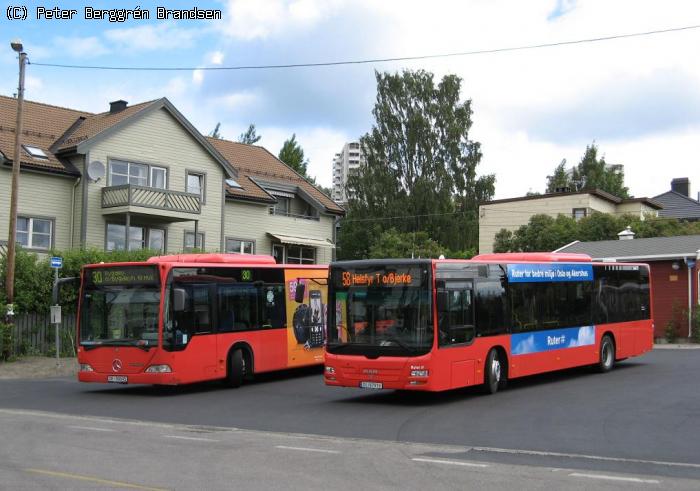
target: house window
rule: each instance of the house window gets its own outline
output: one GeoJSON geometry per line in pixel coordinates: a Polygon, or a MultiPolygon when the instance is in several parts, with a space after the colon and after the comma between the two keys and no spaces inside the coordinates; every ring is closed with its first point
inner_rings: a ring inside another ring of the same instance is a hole
{"type": "Polygon", "coordinates": [[[48,157],[46,153],[41,149],[35,146],[23,145],[24,150],[32,157],[39,159],[49,160],[48,159],[48,157]]]}
{"type": "Polygon", "coordinates": [[[577,221],[587,216],[587,209],[585,208],[575,208],[573,209],[572,210],[572,217],[577,221]]]}
{"type": "Polygon", "coordinates": [[[226,252],[229,253],[254,254],[254,241],[240,239],[228,238],[226,240],[226,252]]]}
{"type": "Polygon", "coordinates": [[[195,235],[193,231],[186,231],[184,237],[184,251],[191,251],[196,248],[200,250],[205,250],[205,235],[202,231],[197,233],[197,244],[195,244],[195,235]]]}
{"type": "Polygon", "coordinates": [[[52,246],[53,240],[53,221],[50,219],[44,219],[29,217],[17,217],[16,234],[17,243],[26,248],[39,249],[47,250],[52,246]]]}
{"type": "Polygon", "coordinates": [[[140,164],[129,162],[114,160],[110,160],[110,185],[113,186],[124,185],[128,184],[148,187],[148,166],[144,164],[140,164]]]}
{"type": "Polygon", "coordinates": [[[293,245],[289,245],[286,252],[287,258],[287,263],[294,264],[315,264],[315,249],[310,247],[297,246],[293,245]]]}
{"type": "Polygon", "coordinates": [[[199,195],[204,204],[205,190],[205,178],[204,174],[191,172],[189,170],[187,173],[186,188],[186,192],[199,195]]]}
{"type": "Polygon", "coordinates": [[[150,170],[150,182],[151,187],[161,189],[167,189],[167,171],[165,168],[152,166],[150,170]]]}
{"type": "MultiPolygon", "coordinates": [[[[129,226],[129,250],[138,250],[142,249],[148,245],[148,248],[163,251],[165,243],[165,230],[156,228],[150,228],[138,226],[129,226]]],[[[108,223],[107,225],[106,240],[106,251],[125,250],[125,224],[108,223]]]]}
{"type": "Polygon", "coordinates": [[[277,215],[281,215],[288,216],[290,212],[290,205],[291,199],[288,197],[276,196],[277,202],[272,208],[272,214],[277,215]]]}

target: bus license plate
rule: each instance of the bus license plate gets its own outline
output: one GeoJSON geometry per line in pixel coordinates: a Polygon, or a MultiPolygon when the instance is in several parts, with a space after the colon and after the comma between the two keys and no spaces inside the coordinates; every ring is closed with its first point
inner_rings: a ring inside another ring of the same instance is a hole
{"type": "Polygon", "coordinates": [[[360,381],[360,386],[361,388],[374,389],[381,389],[383,388],[383,384],[379,382],[360,381]]]}
{"type": "Polygon", "coordinates": [[[127,376],[123,376],[109,375],[106,380],[110,383],[116,383],[125,384],[129,381],[127,376]]]}

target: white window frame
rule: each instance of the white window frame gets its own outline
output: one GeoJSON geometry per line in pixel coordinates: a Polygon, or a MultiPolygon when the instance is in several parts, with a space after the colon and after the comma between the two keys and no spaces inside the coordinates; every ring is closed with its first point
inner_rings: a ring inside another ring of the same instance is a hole
{"type": "Polygon", "coordinates": [[[48,156],[41,148],[31,145],[22,145],[23,148],[28,155],[34,158],[44,160],[48,160],[48,156]]]}
{"type": "Polygon", "coordinates": [[[27,220],[27,230],[19,230],[19,220],[17,221],[16,230],[16,234],[27,234],[27,245],[19,244],[24,248],[38,250],[50,250],[54,244],[54,218],[35,217],[20,215],[17,219],[27,220]],[[34,220],[48,222],[49,226],[49,233],[34,232],[34,220]],[[36,246],[34,244],[34,235],[44,236],[48,235],[49,241],[48,247],[36,246]]]}
{"type": "Polygon", "coordinates": [[[229,253],[250,254],[255,254],[255,240],[236,238],[238,237],[226,237],[225,242],[225,252],[229,253]],[[229,246],[229,241],[235,241],[239,242],[239,250],[229,249],[228,244],[229,246]],[[245,247],[246,243],[250,245],[250,252],[245,252],[245,247]]]}
{"type": "Polygon", "coordinates": [[[285,246],[286,263],[291,264],[316,264],[317,254],[315,247],[300,245],[290,245],[285,246]],[[305,258],[303,253],[304,249],[312,251],[313,255],[311,260],[305,258]],[[299,248],[299,256],[290,256],[290,250],[295,248],[299,248]]]}
{"type": "Polygon", "coordinates": [[[190,170],[186,170],[185,181],[185,192],[193,194],[199,194],[200,198],[202,204],[206,204],[206,198],[205,200],[206,192],[206,173],[198,171],[190,170]],[[200,192],[198,193],[190,191],[189,182],[189,176],[198,176],[200,180],[200,192]]]}
{"type": "MultiPolygon", "coordinates": [[[[191,230],[185,230],[183,238],[183,251],[190,251],[197,248],[197,244],[196,240],[193,242],[194,246],[187,246],[187,240],[189,236],[194,236],[195,231],[191,230]]],[[[205,250],[205,232],[201,231],[196,232],[200,237],[200,241],[199,250],[205,250]]]]}
{"type": "Polygon", "coordinates": [[[168,175],[167,168],[159,166],[150,166],[149,173],[149,184],[151,188],[158,189],[168,189],[168,175]],[[154,171],[162,171],[164,175],[163,183],[163,187],[156,187],[154,184],[154,180],[153,175],[154,171]]]}

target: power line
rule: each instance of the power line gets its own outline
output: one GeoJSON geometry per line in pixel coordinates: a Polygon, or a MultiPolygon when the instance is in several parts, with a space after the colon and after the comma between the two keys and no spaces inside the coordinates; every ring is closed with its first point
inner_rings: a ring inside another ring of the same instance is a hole
{"type": "Polygon", "coordinates": [[[321,62],[257,65],[223,66],[207,67],[153,67],[78,65],[51,63],[29,63],[36,66],[73,69],[134,71],[226,71],[279,69],[369,64],[402,61],[409,61],[467,56],[528,50],[606,41],[654,35],[698,29],[700,25],[687,26],[671,28],[582,39],[538,44],[446,53],[410,56],[321,62]]]}
{"type": "Polygon", "coordinates": [[[476,215],[476,210],[466,210],[464,211],[460,211],[444,213],[421,214],[417,215],[407,215],[387,217],[361,218],[363,219],[342,219],[342,223],[359,222],[384,221],[389,220],[409,219],[427,217],[444,216],[465,215],[468,213],[472,213],[476,215]]]}

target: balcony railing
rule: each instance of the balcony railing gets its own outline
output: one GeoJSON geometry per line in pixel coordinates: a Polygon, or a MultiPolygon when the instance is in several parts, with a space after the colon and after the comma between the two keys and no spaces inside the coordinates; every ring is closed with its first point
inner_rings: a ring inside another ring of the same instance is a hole
{"type": "Polygon", "coordinates": [[[303,219],[308,220],[320,221],[320,216],[316,215],[307,215],[295,214],[288,212],[277,210],[273,207],[269,207],[269,214],[272,215],[303,219]]]}
{"type": "Polygon", "coordinates": [[[201,199],[199,195],[195,194],[134,185],[120,185],[102,188],[102,208],[107,208],[123,206],[134,206],[186,213],[201,214],[201,199]]]}

